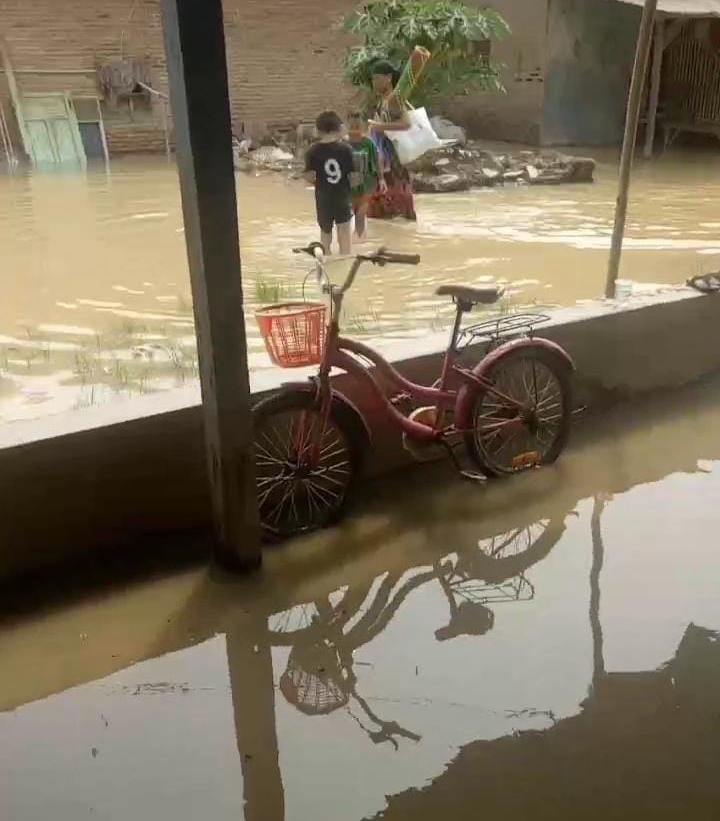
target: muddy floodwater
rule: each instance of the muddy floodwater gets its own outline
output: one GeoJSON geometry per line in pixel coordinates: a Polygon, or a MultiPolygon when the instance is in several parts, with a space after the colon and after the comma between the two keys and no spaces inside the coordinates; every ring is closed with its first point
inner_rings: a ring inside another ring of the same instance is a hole
{"type": "MultiPolygon", "coordinates": [[[[162,159],[132,158],[81,173],[36,174],[28,172],[0,176],[0,239],[3,293],[0,302],[0,421],[27,419],[182,385],[197,379],[192,311],[176,168],[162,159]]],[[[419,223],[372,224],[372,244],[419,251],[424,259],[419,269],[390,268],[364,271],[346,306],[346,332],[365,337],[407,337],[447,327],[452,308],[433,292],[441,282],[504,283],[508,291],[503,310],[530,305],[565,305],[600,295],[603,288],[617,177],[613,154],[600,154],[596,185],[509,188],[418,198],[419,223]]],[[[720,261],[720,158],[710,152],[674,154],[637,167],[622,275],[643,284],[683,282],[689,275],[717,268],[720,261]]],[[[252,315],[257,305],[301,296],[305,263],[289,254],[290,247],[316,238],[312,193],[302,184],[271,174],[258,177],[239,176],[239,208],[251,369],[270,366],[252,315]]]]}
{"type": "Polygon", "coordinates": [[[266,553],[265,572],[251,579],[229,579],[204,565],[148,561],[133,577],[128,571],[140,558],[125,556],[93,574],[55,574],[47,586],[25,586],[0,598],[0,815],[3,821],[168,819],[190,821],[360,821],[364,819],[556,821],[624,819],[717,819],[720,802],[720,600],[718,586],[717,498],[720,491],[720,384],[716,381],[650,404],[624,406],[579,431],[565,457],[554,467],[487,486],[468,485],[434,467],[380,485],[341,526],[266,553]]]}

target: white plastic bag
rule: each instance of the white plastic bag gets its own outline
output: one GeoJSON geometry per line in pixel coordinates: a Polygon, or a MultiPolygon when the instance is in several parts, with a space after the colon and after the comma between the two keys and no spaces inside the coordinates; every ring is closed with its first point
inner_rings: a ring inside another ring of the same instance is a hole
{"type": "Polygon", "coordinates": [[[427,152],[441,147],[442,143],[432,127],[425,108],[409,109],[408,114],[411,125],[409,129],[404,131],[387,131],[387,135],[394,144],[400,163],[406,165],[416,160],[427,152]]]}

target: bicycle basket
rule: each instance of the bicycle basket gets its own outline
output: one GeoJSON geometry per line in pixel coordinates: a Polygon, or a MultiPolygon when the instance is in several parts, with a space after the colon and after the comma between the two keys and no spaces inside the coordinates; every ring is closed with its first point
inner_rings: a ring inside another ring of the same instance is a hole
{"type": "Polygon", "coordinates": [[[327,715],[346,705],[349,700],[348,688],[343,686],[343,675],[335,650],[325,645],[313,645],[302,647],[293,647],[289,655],[287,666],[280,680],[280,689],[288,702],[307,715],[327,715]]]}
{"type": "Polygon", "coordinates": [[[284,368],[293,368],[314,365],[320,362],[324,343],[326,306],[321,303],[303,303],[282,303],[269,306],[256,311],[256,319],[268,353],[273,363],[284,368]]]}

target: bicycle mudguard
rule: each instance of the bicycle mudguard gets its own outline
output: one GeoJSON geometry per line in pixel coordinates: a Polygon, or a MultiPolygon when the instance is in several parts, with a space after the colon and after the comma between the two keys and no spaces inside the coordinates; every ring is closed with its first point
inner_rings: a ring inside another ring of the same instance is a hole
{"type": "MultiPolygon", "coordinates": [[[[557,358],[560,364],[571,371],[575,371],[575,365],[569,354],[558,344],[549,340],[541,338],[523,338],[505,343],[493,351],[480,361],[471,372],[473,377],[480,379],[485,378],[490,369],[503,357],[518,350],[528,350],[532,349],[541,350],[557,358]]],[[[480,384],[467,376],[461,375],[466,381],[459,391],[456,406],[456,426],[458,430],[470,430],[473,425],[472,415],[477,393],[481,388],[480,384]]]]}
{"type": "MultiPolygon", "coordinates": [[[[368,446],[372,444],[372,432],[364,416],[355,404],[342,393],[334,389],[331,389],[332,400],[333,404],[343,415],[348,424],[360,436],[364,439],[368,446]]],[[[318,391],[315,381],[308,380],[303,382],[283,383],[281,390],[285,392],[301,392],[314,394],[318,391]]]]}

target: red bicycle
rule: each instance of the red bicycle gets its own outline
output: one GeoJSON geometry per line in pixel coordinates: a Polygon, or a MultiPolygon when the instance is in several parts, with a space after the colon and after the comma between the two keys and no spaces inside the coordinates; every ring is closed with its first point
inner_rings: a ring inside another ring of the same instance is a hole
{"type": "Polygon", "coordinates": [[[376,399],[378,409],[403,435],[404,445],[418,459],[436,458],[439,451],[448,454],[463,477],[474,480],[503,476],[556,461],[566,444],[572,419],[571,382],[574,366],[570,357],[557,343],[533,336],[533,327],[548,317],[529,314],[501,317],[462,329],[462,318],[476,306],[497,303],[503,290],[495,286],[473,287],[443,284],[435,293],[452,298],[456,306],[455,319],[439,379],[433,386],[422,386],[407,379],[370,346],[340,336],[339,323],[343,301],[362,265],[419,264],[420,256],[383,250],[356,256],[342,286],[332,285],[326,271],[324,249],[318,242],[294,251],[312,255],[318,280],[330,300],[328,323],[325,304],[289,303],[259,310],[256,315],[271,359],[283,368],[319,364],[319,373],[307,382],[287,384],[281,392],[259,403],[253,410],[258,498],[261,521],[267,536],[282,538],[335,523],[343,512],[362,469],[364,456],[372,439],[370,425],[356,405],[330,385],[330,370],[337,367],[351,376],[368,396],[376,399]],[[486,342],[485,356],[471,369],[459,363],[462,352],[475,342],[486,342]],[[481,473],[465,469],[456,453],[462,446],[481,473]]]}

